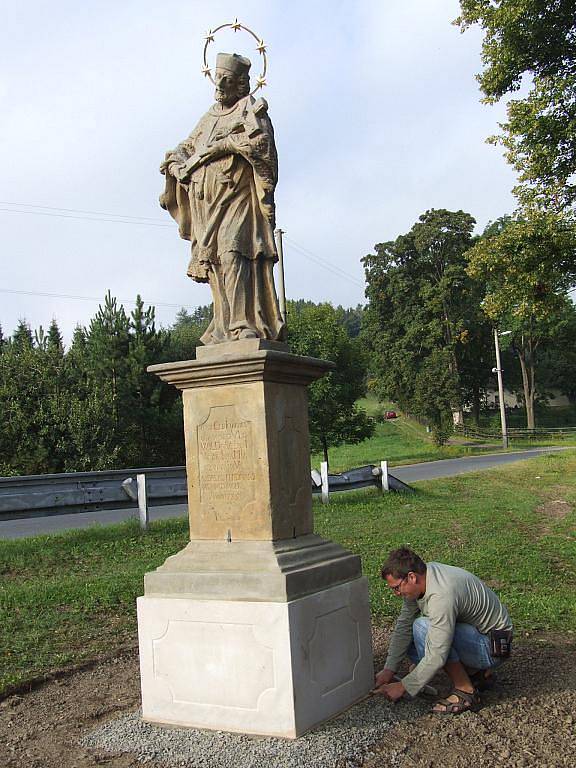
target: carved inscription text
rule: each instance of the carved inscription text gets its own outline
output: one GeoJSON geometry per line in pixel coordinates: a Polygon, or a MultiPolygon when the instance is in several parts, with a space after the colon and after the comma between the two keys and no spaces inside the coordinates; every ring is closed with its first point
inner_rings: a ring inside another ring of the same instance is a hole
{"type": "Polygon", "coordinates": [[[238,416],[234,405],[212,407],[208,419],[197,427],[200,499],[203,506],[207,506],[218,520],[227,520],[238,519],[238,513],[255,498],[255,483],[256,479],[253,446],[252,421],[244,420],[238,416]]]}

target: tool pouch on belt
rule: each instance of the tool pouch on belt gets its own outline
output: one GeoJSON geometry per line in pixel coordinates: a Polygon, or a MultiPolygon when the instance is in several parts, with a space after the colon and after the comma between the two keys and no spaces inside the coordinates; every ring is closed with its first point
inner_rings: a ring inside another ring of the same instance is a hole
{"type": "Polygon", "coordinates": [[[510,656],[512,644],[512,630],[499,630],[495,629],[490,631],[491,651],[491,655],[496,658],[505,658],[510,656]]]}

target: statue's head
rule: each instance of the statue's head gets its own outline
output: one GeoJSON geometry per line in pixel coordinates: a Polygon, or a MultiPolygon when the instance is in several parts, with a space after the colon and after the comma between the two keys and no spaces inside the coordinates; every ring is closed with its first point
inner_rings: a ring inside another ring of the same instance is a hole
{"type": "Polygon", "coordinates": [[[240,99],[249,94],[250,90],[249,71],[251,64],[250,60],[237,54],[219,53],[217,57],[214,81],[216,85],[215,97],[217,101],[225,107],[231,107],[240,99]]]}

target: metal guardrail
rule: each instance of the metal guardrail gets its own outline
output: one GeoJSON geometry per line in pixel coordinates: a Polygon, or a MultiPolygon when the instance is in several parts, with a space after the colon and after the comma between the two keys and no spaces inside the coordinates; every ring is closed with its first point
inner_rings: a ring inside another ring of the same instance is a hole
{"type": "Polygon", "coordinates": [[[379,466],[371,465],[355,468],[339,474],[328,474],[327,465],[323,462],[321,472],[312,469],[312,494],[322,494],[322,502],[329,502],[329,493],[353,490],[368,487],[375,487],[383,491],[408,492],[414,492],[414,489],[389,473],[387,463],[383,460],[379,466]]]}
{"type": "Polygon", "coordinates": [[[126,481],[141,474],[146,476],[148,502],[157,505],[180,503],[187,495],[185,467],[152,468],[70,473],[47,475],[0,477],[0,520],[114,508],[138,508],[138,493],[131,493],[126,481]]]}
{"type": "MultiPolygon", "coordinates": [[[[138,509],[142,527],[147,525],[147,508],[152,505],[156,506],[183,503],[187,500],[186,468],[181,467],[135,469],[28,476],[0,477],[0,520],[24,518],[116,508],[129,508],[138,509]]],[[[372,486],[383,490],[412,491],[410,487],[388,474],[386,463],[382,461],[381,468],[370,465],[336,475],[328,475],[323,492],[322,481],[318,472],[312,471],[311,484],[313,493],[324,493],[327,501],[328,492],[337,492],[372,486]]]]}

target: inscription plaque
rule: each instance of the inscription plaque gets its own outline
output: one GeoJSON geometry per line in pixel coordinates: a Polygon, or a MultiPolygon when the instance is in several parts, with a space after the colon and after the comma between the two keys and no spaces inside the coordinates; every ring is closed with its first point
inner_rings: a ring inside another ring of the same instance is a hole
{"type": "Polygon", "coordinates": [[[235,405],[212,406],[206,422],[197,426],[198,456],[198,469],[200,501],[204,513],[212,514],[220,521],[238,520],[238,513],[255,499],[256,466],[254,456],[253,426],[251,421],[242,419],[237,412],[235,405]]]}

